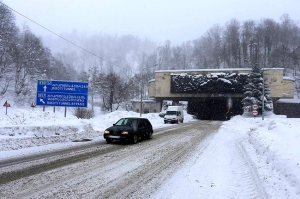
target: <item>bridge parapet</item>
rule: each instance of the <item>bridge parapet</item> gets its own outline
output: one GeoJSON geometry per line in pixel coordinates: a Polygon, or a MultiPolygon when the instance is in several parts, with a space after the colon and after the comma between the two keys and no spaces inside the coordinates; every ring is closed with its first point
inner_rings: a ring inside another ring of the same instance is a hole
{"type": "MultiPolygon", "coordinates": [[[[149,81],[149,97],[154,98],[176,98],[199,97],[243,97],[243,94],[238,87],[234,88],[230,88],[230,84],[234,83],[240,80],[239,78],[243,76],[248,75],[252,72],[250,68],[229,68],[227,69],[206,69],[184,70],[161,70],[155,72],[155,80],[149,81]],[[195,84],[191,83],[187,83],[185,79],[193,80],[198,78],[197,82],[200,82],[199,79],[203,82],[208,79],[212,79],[218,77],[223,83],[223,90],[214,84],[215,88],[211,90],[209,85],[200,89],[200,85],[195,84]],[[179,89],[173,89],[178,87],[182,82],[186,82],[187,90],[183,87],[179,89]],[[177,77],[177,85],[174,85],[174,79],[175,75],[177,77]],[[179,82],[178,80],[178,79],[182,78],[179,82]],[[231,82],[227,81],[230,80],[231,82]]],[[[263,71],[263,75],[265,82],[271,90],[270,96],[273,98],[294,98],[294,80],[283,76],[283,68],[264,68],[263,71]]]]}

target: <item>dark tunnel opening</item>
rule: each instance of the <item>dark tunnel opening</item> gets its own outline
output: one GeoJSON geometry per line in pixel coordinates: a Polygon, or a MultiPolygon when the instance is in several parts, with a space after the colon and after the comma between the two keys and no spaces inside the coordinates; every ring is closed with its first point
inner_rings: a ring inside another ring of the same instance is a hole
{"type": "Polygon", "coordinates": [[[243,114],[243,111],[241,102],[242,98],[215,98],[211,97],[213,98],[206,98],[190,99],[188,102],[188,108],[187,112],[190,114],[195,115],[198,119],[207,120],[229,120],[232,116],[239,115],[243,114]]]}

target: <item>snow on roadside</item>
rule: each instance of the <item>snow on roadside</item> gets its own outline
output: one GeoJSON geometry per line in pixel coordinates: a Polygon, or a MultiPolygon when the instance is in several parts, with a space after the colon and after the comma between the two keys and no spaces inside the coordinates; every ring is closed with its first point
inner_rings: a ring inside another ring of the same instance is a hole
{"type": "Polygon", "coordinates": [[[280,116],[275,116],[262,119],[245,118],[241,116],[236,116],[231,122],[239,123],[239,126],[248,126],[248,129],[242,143],[242,147],[246,152],[248,157],[257,170],[260,180],[265,187],[265,189],[270,198],[300,198],[300,144],[300,131],[297,129],[300,124],[300,120],[293,118],[287,118],[280,116]]]}
{"type": "MultiPolygon", "coordinates": [[[[24,109],[12,108],[8,110],[8,115],[3,115],[0,119],[0,151],[5,151],[22,149],[30,147],[48,145],[48,144],[67,143],[76,140],[102,138],[104,130],[123,117],[140,117],[140,114],[132,111],[116,111],[105,114],[97,114],[94,118],[88,119],[79,119],[72,114],[72,109],[68,110],[66,117],[64,115],[64,108],[57,108],[54,113],[52,109],[44,111],[40,108],[31,109],[33,108],[24,109]]],[[[165,126],[162,118],[158,116],[158,113],[142,114],[142,116],[148,118],[151,122],[154,129],[161,126],[165,126]]],[[[192,116],[185,113],[185,122],[193,120],[192,116]]]]}
{"type": "Polygon", "coordinates": [[[300,198],[300,132],[298,128],[300,120],[283,116],[270,115],[262,120],[262,118],[247,118],[243,116],[235,116],[229,121],[224,122],[212,141],[211,140],[205,150],[199,148],[195,154],[187,160],[184,166],[177,172],[170,179],[156,194],[157,198],[238,198],[300,198]],[[244,189],[251,184],[250,177],[254,183],[250,186],[254,189],[244,189]]]}
{"type": "Polygon", "coordinates": [[[42,111],[42,109],[22,109],[12,108],[8,110],[8,114],[1,117],[0,120],[1,127],[0,128],[0,151],[15,150],[36,146],[41,146],[54,143],[61,143],[90,136],[95,134],[96,132],[91,125],[80,119],[77,119],[72,113],[68,113],[67,117],[64,117],[63,109],[57,109],[55,113],[52,111],[42,111]]]}
{"type": "Polygon", "coordinates": [[[261,194],[255,189],[256,185],[250,179],[251,173],[245,164],[242,156],[236,148],[236,141],[240,139],[245,133],[240,133],[239,130],[233,129],[229,122],[224,122],[220,130],[211,139],[207,138],[199,147],[195,149],[195,153],[185,162],[181,169],[174,174],[155,195],[154,198],[166,199],[187,198],[248,198],[250,195],[252,198],[256,198],[261,194]]]}

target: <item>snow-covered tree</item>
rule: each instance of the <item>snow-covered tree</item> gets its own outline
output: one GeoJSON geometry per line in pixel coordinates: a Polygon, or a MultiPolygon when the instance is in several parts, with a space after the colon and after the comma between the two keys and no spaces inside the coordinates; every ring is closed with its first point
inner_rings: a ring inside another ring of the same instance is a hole
{"type": "Polygon", "coordinates": [[[244,89],[244,93],[245,97],[242,101],[244,107],[252,107],[253,103],[258,105],[258,115],[262,115],[263,105],[264,107],[264,111],[273,111],[273,103],[271,98],[270,97],[270,89],[264,82],[264,81],[261,70],[255,67],[254,66],[252,73],[249,75],[248,84],[245,85],[244,89]]]}

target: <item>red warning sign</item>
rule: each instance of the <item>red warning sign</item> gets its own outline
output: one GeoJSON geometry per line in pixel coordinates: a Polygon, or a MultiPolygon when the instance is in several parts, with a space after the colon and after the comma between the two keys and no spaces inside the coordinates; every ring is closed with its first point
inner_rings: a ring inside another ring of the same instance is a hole
{"type": "Polygon", "coordinates": [[[258,111],[254,110],[253,109],[252,113],[255,117],[258,113],[258,111]]]}
{"type": "Polygon", "coordinates": [[[2,105],[5,107],[10,107],[10,105],[7,101],[6,99],[6,102],[2,105]]]}

